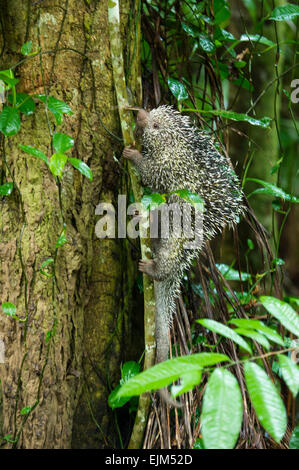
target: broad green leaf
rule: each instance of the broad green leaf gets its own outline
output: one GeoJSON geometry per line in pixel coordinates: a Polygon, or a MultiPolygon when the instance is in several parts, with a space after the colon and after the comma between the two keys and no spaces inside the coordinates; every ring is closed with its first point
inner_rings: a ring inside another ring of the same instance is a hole
{"type": "Polygon", "coordinates": [[[253,340],[254,340],[260,344],[268,351],[270,350],[270,344],[266,337],[262,334],[256,331],[248,329],[242,328],[236,328],[234,331],[239,334],[246,337],[250,338],[253,340]]]}
{"type": "Polygon", "coordinates": [[[108,403],[111,408],[114,409],[122,407],[129,401],[130,401],[131,397],[125,396],[119,396],[119,390],[121,389],[121,385],[119,384],[113,389],[108,398],[108,403]]]}
{"type": "Polygon", "coordinates": [[[177,100],[184,100],[188,98],[188,93],[184,85],[178,81],[174,79],[170,78],[168,78],[168,85],[170,90],[177,100]]]}
{"type": "Polygon", "coordinates": [[[291,20],[296,18],[299,14],[299,6],[294,4],[284,4],[286,5],[279,6],[274,9],[269,19],[271,19],[277,21],[291,20]]]}
{"type": "MultiPolygon", "coordinates": [[[[16,107],[23,113],[27,115],[33,114],[35,110],[35,103],[31,96],[25,93],[16,93],[16,107]]],[[[12,105],[13,101],[13,96],[11,92],[8,96],[8,100],[12,105]]]]}
{"type": "Polygon", "coordinates": [[[226,30],[221,28],[217,27],[214,34],[214,40],[225,41],[235,41],[236,39],[233,34],[226,30]]]}
{"type": "Polygon", "coordinates": [[[299,308],[299,297],[284,297],[284,301],[288,302],[288,303],[292,304],[296,307],[299,308]]]}
{"type": "Polygon", "coordinates": [[[19,79],[14,78],[14,76],[12,70],[8,69],[10,70],[1,70],[0,73],[0,80],[2,80],[8,85],[12,88],[13,87],[19,82],[19,79]]]}
{"type": "Polygon", "coordinates": [[[248,361],[244,365],[245,379],[250,398],[260,422],[266,431],[278,442],[280,442],[286,431],[287,421],[286,411],[282,400],[275,386],[262,368],[256,364],[248,361]]]}
{"type": "Polygon", "coordinates": [[[200,33],[199,36],[199,43],[200,47],[203,51],[207,53],[211,53],[215,52],[216,48],[216,46],[213,41],[209,36],[208,34],[204,33],[200,33]]]}
{"type": "Polygon", "coordinates": [[[74,140],[68,135],[59,133],[55,133],[53,136],[53,146],[56,152],[59,153],[64,153],[74,145],[74,140]]]}
{"type": "Polygon", "coordinates": [[[58,125],[61,124],[63,115],[64,114],[72,115],[73,113],[70,107],[64,102],[54,97],[50,96],[48,96],[48,101],[46,95],[38,94],[39,95],[34,95],[34,97],[40,100],[45,104],[46,104],[48,108],[53,114],[55,118],[58,125]]]}
{"type": "Polygon", "coordinates": [[[122,378],[120,382],[121,385],[131,378],[138,374],[140,370],[140,364],[134,361],[129,361],[125,363],[124,363],[121,369],[121,374],[122,378]]]}
{"type": "Polygon", "coordinates": [[[269,128],[271,120],[271,118],[265,117],[264,117],[260,119],[256,119],[246,114],[233,112],[234,111],[218,110],[209,110],[208,112],[211,114],[235,121],[243,121],[247,122],[252,125],[257,126],[264,128],[269,128]]]}
{"type": "Polygon", "coordinates": [[[289,444],[290,449],[299,449],[299,425],[297,425],[294,430],[291,437],[289,444]]]}
{"type": "Polygon", "coordinates": [[[200,384],[202,375],[202,371],[200,368],[199,370],[188,372],[181,376],[181,383],[178,385],[173,385],[171,389],[171,394],[174,398],[182,394],[187,392],[195,387],[195,386],[200,384]]]}
{"type": "Polygon", "coordinates": [[[290,389],[295,398],[299,390],[299,368],[289,357],[285,355],[279,354],[278,356],[279,364],[282,376],[289,389],[290,389]]]}
{"type": "Polygon", "coordinates": [[[26,56],[29,55],[32,50],[32,44],[33,46],[32,40],[29,41],[23,44],[23,46],[21,48],[21,53],[26,56]]]}
{"type": "Polygon", "coordinates": [[[273,184],[259,179],[253,178],[246,178],[246,181],[252,181],[260,184],[265,187],[259,188],[252,192],[251,195],[259,193],[264,193],[272,196],[281,198],[289,202],[295,203],[299,203],[299,198],[298,198],[287,193],[282,189],[273,184]]]}
{"type": "Polygon", "coordinates": [[[273,297],[267,296],[261,296],[259,300],[268,312],[280,321],[281,324],[289,331],[293,333],[297,336],[299,336],[299,317],[297,313],[289,304],[278,299],[273,297]]]}
{"type": "Polygon", "coordinates": [[[214,320],[208,319],[201,319],[196,321],[206,328],[216,333],[228,338],[236,343],[251,354],[252,352],[250,347],[247,342],[232,329],[214,320]]]}
{"type": "Polygon", "coordinates": [[[93,177],[92,172],[88,165],[86,164],[82,161],[76,158],[68,158],[68,160],[79,172],[85,176],[91,181],[92,181],[93,177]]]}
{"type": "Polygon", "coordinates": [[[199,36],[200,32],[199,28],[193,25],[187,25],[186,23],[182,22],[182,27],[186,33],[194,38],[199,36]]]}
{"type": "Polygon", "coordinates": [[[53,175],[58,177],[61,178],[63,173],[63,170],[68,159],[66,155],[62,153],[57,153],[53,154],[49,161],[49,167],[53,175]]]}
{"type": "Polygon", "coordinates": [[[19,131],[20,127],[20,120],[19,111],[15,108],[9,106],[5,106],[2,111],[0,115],[0,131],[6,136],[10,136],[14,135],[19,131]]]}
{"type": "Polygon", "coordinates": [[[211,366],[224,361],[230,361],[229,357],[225,355],[216,353],[199,353],[191,355],[175,358],[158,364],[144,371],[127,381],[119,390],[116,396],[118,398],[122,396],[133,396],[138,395],[150,390],[163,388],[188,372],[197,371],[201,370],[204,367],[211,366]]]}
{"type": "Polygon", "coordinates": [[[244,272],[238,273],[240,272],[232,268],[225,264],[216,264],[217,268],[221,273],[226,280],[239,281],[243,281],[250,280],[252,276],[248,273],[244,272]]]}
{"type": "Polygon", "coordinates": [[[232,323],[241,328],[252,329],[257,330],[261,332],[270,340],[282,346],[284,346],[284,342],[282,338],[275,330],[271,328],[266,326],[263,322],[259,320],[249,319],[233,319],[228,322],[228,323],[232,323]]]}
{"type": "Polygon", "coordinates": [[[233,64],[235,67],[240,69],[245,67],[247,63],[247,62],[242,60],[238,60],[233,63],[233,64]]]}
{"type": "Polygon", "coordinates": [[[202,438],[197,438],[195,442],[194,443],[193,449],[204,449],[204,446],[202,438]]]}
{"type": "Polygon", "coordinates": [[[243,34],[240,38],[240,42],[256,42],[264,45],[271,46],[275,45],[275,43],[267,38],[258,34],[257,35],[243,34]]]}
{"type": "Polygon", "coordinates": [[[12,182],[8,182],[0,186],[0,196],[8,196],[12,193],[13,189],[13,184],[12,182]]]}
{"type": "Polygon", "coordinates": [[[23,145],[19,144],[19,148],[20,148],[25,152],[34,156],[42,160],[48,165],[49,165],[49,162],[47,156],[41,151],[29,145],[23,145]]]}
{"type": "Polygon", "coordinates": [[[129,400],[130,402],[131,397],[117,397],[117,394],[121,386],[125,383],[131,378],[138,374],[140,368],[140,364],[133,361],[128,361],[122,366],[121,371],[122,378],[119,385],[117,385],[115,389],[111,392],[108,398],[108,402],[112,409],[118,408],[124,406],[129,400]]]}
{"type": "MultiPolygon", "coordinates": [[[[237,79],[232,81],[233,84],[246,90],[250,91],[254,91],[254,87],[253,87],[252,83],[250,83],[248,79],[243,76],[239,76],[237,79]]],[[[271,118],[264,118],[262,119],[261,120],[263,125],[263,120],[265,120],[264,125],[260,126],[268,128],[269,127],[270,119],[271,118]]]]}
{"type": "Polygon", "coordinates": [[[204,395],[203,400],[201,420],[202,426],[202,434],[205,449],[232,449],[236,444],[241,428],[243,414],[242,397],[238,382],[232,373],[225,369],[220,368],[216,368],[209,379],[204,395]]]}
{"type": "Polygon", "coordinates": [[[16,313],[16,307],[13,303],[9,302],[3,302],[1,306],[3,311],[5,315],[10,316],[14,316],[16,313]]]}

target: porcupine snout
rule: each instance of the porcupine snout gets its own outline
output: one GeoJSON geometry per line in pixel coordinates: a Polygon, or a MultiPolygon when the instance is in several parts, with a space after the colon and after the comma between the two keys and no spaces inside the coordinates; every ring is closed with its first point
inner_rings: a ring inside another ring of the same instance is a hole
{"type": "Polygon", "coordinates": [[[147,123],[149,113],[144,110],[145,109],[141,109],[138,111],[135,129],[134,133],[135,137],[142,135],[144,129],[147,123]]]}

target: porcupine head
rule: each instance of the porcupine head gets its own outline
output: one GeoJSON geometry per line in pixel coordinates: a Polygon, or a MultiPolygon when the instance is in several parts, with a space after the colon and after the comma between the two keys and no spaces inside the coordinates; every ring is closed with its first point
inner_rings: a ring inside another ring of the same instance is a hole
{"type": "MultiPolygon", "coordinates": [[[[210,239],[226,225],[233,225],[237,223],[244,209],[242,202],[242,193],[238,179],[227,158],[220,154],[209,137],[191,124],[189,117],[183,115],[170,106],[161,106],[148,112],[142,109],[138,112],[135,132],[136,136],[141,135],[143,147],[142,154],[135,149],[125,148],[123,155],[134,163],[139,171],[143,184],[149,187],[153,192],[166,193],[184,189],[199,195],[203,202],[202,224],[200,225],[201,247],[194,249],[185,249],[184,239],[176,236],[170,232],[168,237],[152,240],[153,260],[140,260],[139,269],[150,276],[155,280],[156,308],[156,321],[157,363],[167,359],[169,346],[168,333],[175,307],[175,299],[179,292],[180,283],[184,270],[190,266],[193,258],[197,256],[204,243],[210,239]]],[[[173,195],[174,200],[181,199],[173,195]]],[[[181,204],[187,204],[185,200],[181,204]]]]}

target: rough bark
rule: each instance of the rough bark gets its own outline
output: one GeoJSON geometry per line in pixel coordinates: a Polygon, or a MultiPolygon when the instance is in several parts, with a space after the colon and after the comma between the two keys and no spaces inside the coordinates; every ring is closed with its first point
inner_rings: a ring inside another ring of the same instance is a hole
{"type": "MultiPolygon", "coordinates": [[[[59,129],[50,115],[51,130],[69,134],[76,140],[71,156],[81,159],[91,167],[94,178],[92,183],[68,164],[61,183],[62,213],[60,209],[58,186],[44,163],[20,151],[18,144],[32,145],[50,156],[50,138],[44,106],[39,104],[34,115],[22,117],[22,128],[16,136],[5,139],[4,148],[8,167],[1,161],[0,171],[10,181],[9,170],[18,186],[10,197],[1,201],[0,230],[0,300],[16,303],[18,316],[29,317],[25,343],[25,325],[0,314],[0,336],[5,342],[5,364],[0,365],[3,396],[3,434],[18,435],[24,418],[19,410],[35,403],[40,388],[39,404],[29,416],[16,446],[26,448],[102,447],[115,445],[111,426],[112,420],[107,403],[108,383],[114,383],[125,348],[131,337],[131,324],[129,316],[132,300],[129,295],[135,274],[131,244],[117,240],[98,240],[94,231],[96,222],[95,209],[100,200],[115,203],[124,176],[112,157],[120,154],[120,143],[112,134],[119,135],[119,122],[112,80],[107,23],[107,2],[67,0],[58,3],[53,0],[32,3],[14,0],[2,0],[1,5],[5,41],[1,69],[7,69],[21,59],[20,49],[24,41],[33,40],[33,50],[52,51],[26,60],[15,71],[20,80],[17,91],[29,93],[45,93],[45,87],[49,94],[70,104],[74,114],[65,118],[59,129]],[[53,256],[63,224],[62,215],[65,219],[67,243],[58,252],[56,267],[56,284],[39,272],[42,261],[53,256]],[[46,334],[52,328],[54,315],[57,315],[57,331],[51,342],[45,343],[46,334]]],[[[127,15],[122,16],[123,27],[128,20],[127,15]]]]}

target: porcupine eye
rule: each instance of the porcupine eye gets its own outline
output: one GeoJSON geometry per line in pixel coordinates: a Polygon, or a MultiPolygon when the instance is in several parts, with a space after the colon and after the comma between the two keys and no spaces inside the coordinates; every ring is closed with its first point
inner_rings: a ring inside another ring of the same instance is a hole
{"type": "Polygon", "coordinates": [[[158,129],[159,127],[160,126],[156,123],[154,123],[153,126],[153,128],[158,129]]]}

